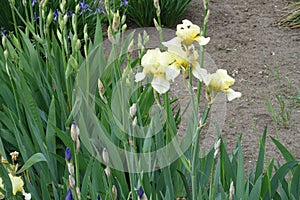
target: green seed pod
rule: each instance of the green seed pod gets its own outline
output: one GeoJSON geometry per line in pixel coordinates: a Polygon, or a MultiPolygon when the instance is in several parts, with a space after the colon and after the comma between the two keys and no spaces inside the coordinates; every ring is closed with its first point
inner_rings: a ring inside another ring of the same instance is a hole
{"type": "Polygon", "coordinates": [[[124,24],[126,21],[126,15],[123,15],[121,19],[121,24],[124,24]]]}
{"type": "Polygon", "coordinates": [[[6,47],[7,37],[4,35],[2,37],[2,43],[4,50],[6,47]]]}
{"type": "Polygon", "coordinates": [[[127,24],[124,24],[122,27],[122,32],[125,32],[127,28],[127,24]]]}
{"type": "Polygon", "coordinates": [[[19,41],[15,36],[13,33],[11,36],[11,40],[14,45],[17,49],[21,49],[21,46],[19,41]]]}
{"type": "Polygon", "coordinates": [[[64,28],[64,23],[62,15],[59,15],[58,20],[59,25],[61,32],[64,28]]]}
{"type": "Polygon", "coordinates": [[[68,18],[67,14],[65,14],[63,18],[64,26],[67,24],[68,18]]]}
{"type": "Polygon", "coordinates": [[[4,51],[4,56],[6,61],[8,58],[9,53],[7,49],[4,51]]]}
{"type": "Polygon", "coordinates": [[[63,14],[65,11],[66,0],[62,0],[61,4],[60,5],[60,9],[63,14]]]}
{"type": "Polygon", "coordinates": [[[73,15],[72,16],[72,27],[75,33],[76,31],[77,33],[77,15],[75,14],[73,15]]]}
{"type": "Polygon", "coordinates": [[[81,43],[79,39],[77,39],[75,48],[77,52],[80,51],[81,47],[81,43]]]}
{"type": "Polygon", "coordinates": [[[57,31],[57,35],[58,39],[62,45],[62,36],[60,31],[58,29],[57,31]]]}
{"type": "Polygon", "coordinates": [[[133,38],[129,45],[127,51],[128,56],[131,56],[134,49],[134,40],[133,38]]]}
{"type": "Polygon", "coordinates": [[[46,26],[48,26],[52,23],[53,19],[53,12],[51,8],[50,10],[46,20],[46,26]]]}
{"type": "Polygon", "coordinates": [[[80,9],[80,5],[78,4],[77,6],[76,4],[75,11],[76,16],[78,14],[80,9]]]}
{"type": "Polygon", "coordinates": [[[149,40],[149,36],[145,30],[143,31],[143,35],[144,45],[146,45],[147,44],[149,40]]]}

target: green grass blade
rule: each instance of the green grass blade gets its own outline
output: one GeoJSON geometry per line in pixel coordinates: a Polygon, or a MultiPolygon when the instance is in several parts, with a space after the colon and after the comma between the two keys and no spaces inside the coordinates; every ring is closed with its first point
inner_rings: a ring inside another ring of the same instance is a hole
{"type": "Polygon", "coordinates": [[[101,22],[101,19],[97,16],[96,30],[95,32],[94,39],[95,37],[94,41],[94,45],[102,44],[103,40],[103,34],[101,22]]]}
{"type": "Polygon", "coordinates": [[[176,171],[179,173],[179,174],[182,180],[186,193],[187,199],[192,199],[192,197],[189,184],[188,184],[186,179],[186,175],[184,175],[184,173],[179,170],[176,171]]]}
{"type": "Polygon", "coordinates": [[[170,171],[170,167],[164,167],[166,168],[162,169],[162,171],[164,179],[167,189],[167,195],[171,197],[168,199],[175,199],[174,194],[174,187],[172,181],[172,176],[170,171]]]}
{"type": "Polygon", "coordinates": [[[39,181],[41,189],[42,199],[51,199],[50,196],[50,192],[48,191],[48,187],[47,187],[48,185],[46,181],[47,179],[45,174],[41,173],[41,176],[39,181]]]}
{"type": "Polygon", "coordinates": [[[258,177],[250,193],[249,198],[250,200],[259,199],[261,191],[262,177],[262,175],[258,177]]]}
{"type": "Polygon", "coordinates": [[[263,135],[260,141],[260,145],[258,159],[256,164],[255,179],[254,181],[256,182],[259,176],[260,177],[262,175],[264,166],[265,147],[266,141],[266,139],[267,125],[264,130],[263,135]]]}
{"type": "Polygon", "coordinates": [[[298,165],[294,171],[293,170],[293,175],[291,183],[291,187],[290,191],[293,196],[294,196],[296,200],[300,200],[300,166],[298,163],[298,165]]]}
{"type": "Polygon", "coordinates": [[[236,180],[235,175],[233,171],[233,167],[226,150],[226,147],[222,139],[220,147],[220,158],[221,164],[220,162],[221,168],[221,182],[223,186],[225,191],[229,191],[230,186],[231,182],[231,180],[236,180]]]}
{"type": "MultiPolygon", "coordinates": [[[[56,154],[56,134],[54,128],[53,128],[56,124],[56,114],[55,101],[54,97],[53,97],[50,105],[48,117],[46,132],[46,138],[45,136],[48,153],[49,152],[53,154],[56,154]]],[[[51,157],[50,160],[49,164],[49,168],[51,172],[55,179],[57,178],[57,170],[56,172],[57,167],[57,163],[55,158],[51,157]]]]}
{"type": "Polygon", "coordinates": [[[271,117],[274,123],[275,127],[277,126],[278,122],[278,118],[275,110],[270,101],[266,98],[265,99],[265,103],[267,107],[271,117]]]}
{"type": "Polygon", "coordinates": [[[5,165],[0,165],[0,177],[2,178],[3,182],[4,185],[6,189],[6,193],[5,195],[7,199],[10,199],[12,196],[12,184],[9,177],[8,173],[5,167],[3,166],[5,165]]]}
{"type": "Polygon", "coordinates": [[[91,186],[91,178],[92,174],[91,176],[92,167],[94,162],[94,158],[91,158],[86,169],[85,168],[85,173],[83,177],[81,192],[82,196],[85,197],[88,195],[88,190],[93,188],[89,187],[91,186]]]}
{"type": "Polygon", "coordinates": [[[262,198],[270,194],[271,192],[271,183],[270,183],[272,171],[273,171],[274,163],[274,159],[272,159],[271,163],[268,165],[267,170],[264,176],[263,177],[263,182],[261,192],[261,198],[262,198]]]}
{"type": "Polygon", "coordinates": [[[279,192],[281,200],[290,200],[290,199],[284,189],[283,190],[282,184],[279,184],[279,192]]]}
{"type": "Polygon", "coordinates": [[[201,163],[203,163],[205,165],[203,170],[203,174],[201,174],[200,179],[200,185],[203,191],[205,189],[206,185],[208,182],[213,169],[213,166],[212,166],[214,162],[214,151],[213,147],[209,153],[208,153],[206,157],[202,159],[201,163]]]}
{"type": "Polygon", "coordinates": [[[289,152],[287,148],[283,145],[276,139],[274,137],[270,136],[273,142],[279,150],[285,159],[287,163],[288,162],[295,161],[295,157],[292,155],[293,154],[289,152]]]}
{"type": "Polygon", "coordinates": [[[244,166],[244,162],[243,157],[242,150],[240,142],[238,144],[238,160],[237,173],[236,190],[236,195],[238,199],[242,199],[244,196],[244,189],[245,183],[244,166]]]}
{"type": "Polygon", "coordinates": [[[28,169],[29,168],[33,165],[39,162],[47,162],[47,160],[43,154],[41,153],[37,153],[33,155],[25,162],[25,163],[20,170],[17,171],[17,174],[21,173],[28,169]]]}
{"type": "Polygon", "coordinates": [[[278,169],[271,180],[271,197],[275,196],[273,195],[275,194],[280,182],[282,182],[288,172],[292,170],[298,163],[297,161],[292,161],[285,164],[278,169]]]}

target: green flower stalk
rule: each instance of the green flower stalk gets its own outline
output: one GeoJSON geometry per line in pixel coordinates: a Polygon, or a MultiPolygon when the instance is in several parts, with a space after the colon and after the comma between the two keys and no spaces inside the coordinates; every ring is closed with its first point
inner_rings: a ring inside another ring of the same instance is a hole
{"type": "MultiPolygon", "coordinates": [[[[156,12],[158,23],[154,17],[153,21],[154,19],[154,24],[156,28],[159,33],[160,40],[161,44],[163,41],[162,27],[160,14],[161,10],[160,9],[159,0],[154,0],[154,7],[156,8],[156,12]]],[[[162,50],[164,50],[164,46],[162,45],[162,50]]]]}
{"type": "MultiPolygon", "coordinates": [[[[209,14],[210,12],[208,8],[208,0],[203,0],[204,14],[203,31],[202,29],[201,36],[206,37],[206,32],[208,21],[209,14]]],[[[200,67],[203,68],[204,66],[204,51],[205,47],[204,46],[200,46],[200,67]]],[[[200,94],[201,90],[198,89],[197,94],[197,102],[199,105],[200,101],[200,94]]],[[[201,88],[201,83],[202,82],[198,81],[198,88],[201,88]]]]}
{"type": "Polygon", "coordinates": [[[196,132],[195,136],[193,140],[192,146],[193,150],[192,157],[192,172],[191,176],[192,182],[192,196],[193,200],[196,200],[197,198],[197,191],[199,191],[198,188],[196,178],[196,165],[198,161],[199,157],[199,151],[200,147],[199,140],[201,132],[204,127],[206,123],[206,121],[210,111],[211,106],[208,106],[204,111],[202,117],[199,122],[199,125],[196,132]]]}
{"type": "Polygon", "coordinates": [[[18,35],[18,30],[16,20],[15,13],[15,9],[14,11],[15,7],[15,0],[9,0],[11,10],[13,21],[15,32],[15,33],[17,37],[18,38],[19,38],[18,35]]]}

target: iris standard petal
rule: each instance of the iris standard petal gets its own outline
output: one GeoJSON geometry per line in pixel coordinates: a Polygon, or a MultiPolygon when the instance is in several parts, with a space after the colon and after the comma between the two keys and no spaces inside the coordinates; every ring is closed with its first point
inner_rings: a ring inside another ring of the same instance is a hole
{"type": "Polygon", "coordinates": [[[192,73],[195,77],[201,81],[204,81],[202,82],[207,83],[209,80],[209,75],[206,69],[202,68],[201,68],[199,64],[195,62],[193,66],[192,67],[192,73]]]}
{"type": "Polygon", "coordinates": [[[183,22],[182,24],[178,24],[176,34],[177,36],[183,44],[187,46],[191,45],[200,34],[200,27],[194,24],[188,20],[184,20],[181,22],[183,22]]]}
{"type": "Polygon", "coordinates": [[[173,80],[174,82],[174,80],[180,73],[180,68],[177,68],[179,67],[175,65],[171,65],[166,68],[166,73],[165,71],[166,75],[166,79],[169,80],[173,80]]]}

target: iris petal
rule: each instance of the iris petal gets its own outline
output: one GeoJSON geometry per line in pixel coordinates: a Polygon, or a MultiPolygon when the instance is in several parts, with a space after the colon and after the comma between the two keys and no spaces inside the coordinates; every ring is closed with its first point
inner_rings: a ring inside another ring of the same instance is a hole
{"type": "Polygon", "coordinates": [[[144,79],[145,77],[145,73],[143,72],[139,72],[141,73],[137,73],[135,76],[135,81],[138,82],[144,79]]]}
{"type": "Polygon", "coordinates": [[[227,89],[229,90],[225,91],[225,93],[227,97],[228,101],[231,101],[237,98],[240,98],[241,97],[241,93],[240,92],[236,92],[232,89],[227,89]]]}
{"type": "Polygon", "coordinates": [[[164,78],[159,76],[155,76],[152,81],[151,84],[154,89],[160,94],[162,94],[168,91],[170,87],[170,83],[165,79],[164,78]]]}

